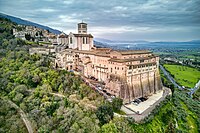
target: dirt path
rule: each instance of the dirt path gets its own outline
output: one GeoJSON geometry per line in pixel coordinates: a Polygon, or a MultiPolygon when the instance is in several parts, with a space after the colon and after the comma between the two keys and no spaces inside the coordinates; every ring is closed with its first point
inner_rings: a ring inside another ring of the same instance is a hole
{"type": "Polygon", "coordinates": [[[27,116],[23,110],[18,106],[10,100],[6,99],[3,99],[6,101],[10,104],[16,109],[17,109],[26,127],[29,133],[34,133],[33,130],[32,125],[31,127],[31,122],[29,121],[27,116]]]}

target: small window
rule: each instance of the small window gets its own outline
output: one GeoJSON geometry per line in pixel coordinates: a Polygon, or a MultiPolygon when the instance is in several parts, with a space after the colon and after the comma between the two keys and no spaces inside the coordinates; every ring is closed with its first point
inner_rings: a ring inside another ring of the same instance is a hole
{"type": "Polygon", "coordinates": [[[145,60],[140,60],[140,63],[143,63],[144,61],[145,60]]]}
{"type": "Polygon", "coordinates": [[[85,40],[86,38],[86,44],[88,44],[88,38],[86,36],[85,40]]]}
{"type": "Polygon", "coordinates": [[[86,38],[82,37],[83,44],[85,44],[85,39],[86,38]]]}
{"type": "Polygon", "coordinates": [[[74,43],[72,41],[72,37],[70,37],[70,44],[74,43]]]}

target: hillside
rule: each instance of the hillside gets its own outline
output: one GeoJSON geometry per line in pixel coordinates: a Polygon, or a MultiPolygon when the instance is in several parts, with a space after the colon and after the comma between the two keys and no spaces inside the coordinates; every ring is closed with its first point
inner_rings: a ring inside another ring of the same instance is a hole
{"type": "Polygon", "coordinates": [[[11,21],[21,25],[28,25],[35,26],[39,28],[48,30],[53,33],[55,34],[59,34],[62,32],[60,31],[55,29],[49,28],[51,27],[41,25],[36,23],[21,19],[21,18],[16,17],[8,15],[1,13],[0,14],[0,18],[6,18],[11,20],[11,21]]]}

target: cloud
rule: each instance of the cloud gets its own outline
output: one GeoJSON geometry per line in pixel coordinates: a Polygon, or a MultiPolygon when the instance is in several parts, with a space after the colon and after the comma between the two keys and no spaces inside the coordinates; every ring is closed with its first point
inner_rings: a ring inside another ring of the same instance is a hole
{"type": "Polygon", "coordinates": [[[64,0],[63,3],[67,5],[71,4],[75,1],[73,0],[64,0]]]}
{"type": "Polygon", "coordinates": [[[48,13],[57,12],[57,10],[49,8],[44,8],[42,9],[37,9],[36,11],[48,13]]]}
{"type": "Polygon", "coordinates": [[[76,32],[76,27],[78,22],[84,21],[88,23],[89,28],[89,32],[98,36],[115,38],[128,39],[137,39],[133,37],[136,37],[145,39],[158,39],[159,33],[163,33],[162,36],[160,34],[160,39],[166,39],[170,40],[172,34],[176,34],[175,38],[179,39],[185,35],[193,39],[200,38],[199,28],[200,26],[200,0],[143,0],[135,1],[125,0],[121,1],[111,0],[108,1],[104,0],[89,0],[85,1],[81,0],[47,0],[43,1],[39,0],[28,1],[20,0],[17,2],[0,0],[0,11],[8,14],[24,18],[27,18],[33,21],[41,24],[50,26],[54,28],[58,28],[67,32],[67,33],[74,28],[73,32],[76,32]]]}
{"type": "Polygon", "coordinates": [[[68,23],[77,23],[81,20],[79,20],[72,16],[66,15],[60,15],[57,17],[61,20],[60,21],[68,23]]]}
{"type": "Polygon", "coordinates": [[[112,8],[116,11],[122,11],[127,10],[127,7],[121,6],[116,6],[112,8]]]}

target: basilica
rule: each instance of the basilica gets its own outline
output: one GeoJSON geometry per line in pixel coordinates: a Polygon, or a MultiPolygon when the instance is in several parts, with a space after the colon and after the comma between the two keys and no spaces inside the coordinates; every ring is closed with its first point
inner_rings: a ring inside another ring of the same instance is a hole
{"type": "Polygon", "coordinates": [[[63,69],[70,71],[71,70],[79,72],[86,77],[93,77],[99,81],[105,83],[105,90],[110,94],[122,98],[125,102],[129,102],[137,98],[143,97],[147,97],[153,94],[162,89],[162,86],[159,71],[159,56],[155,55],[150,51],[144,50],[113,50],[109,48],[96,48],[93,43],[93,36],[87,33],[87,24],[82,22],[78,24],[78,33],[69,33],[67,40],[68,44],[68,48],[61,51],[56,54],[55,67],[63,69]]]}

